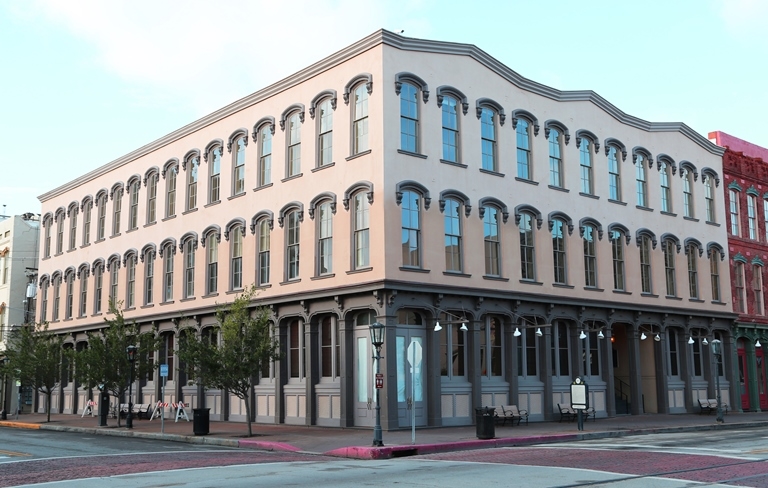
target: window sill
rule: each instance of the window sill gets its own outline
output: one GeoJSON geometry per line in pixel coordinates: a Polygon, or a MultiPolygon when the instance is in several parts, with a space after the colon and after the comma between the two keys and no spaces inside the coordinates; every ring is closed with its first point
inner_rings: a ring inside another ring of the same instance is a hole
{"type": "Polygon", "coordinates": [[[678,216],[677,215],[676,213],[665,211],[660,211],[660,214],[663,215],[674,217],[678,216]]]}
{"type": "Polygon", "coordinates": [[[682,301],[682,299],[681,297],[666,295],[665,298],[671,300],[682,301]]]}
{"type": "Polygon", "coordinates": [[[371,267],[364,267],[366,268],[361,268],[353,270],[347,271],[346,274],[349,275],[371,271],[374,269],[371,267]]]}
{"type": "Polygon", "coordinates": [[[294,279],[290,280],[278,283],[282,286],[283,285],[287,285],[299,283],[301,282],[301,279],[294,279]]]}
{"type": "Polygon", "coordinates": [[[210,293],[203,296],[200,298],[210,298],[219,296],[219,293],[217,292],[213,292],[215,293],[210,293]]]}
{"type": "Polygon", "coordinates": [[[226,295],[230,295],[242,293],[244,291],[241,287],[240,289],[228,290],[230,291],[225,292],[226,295]]]}
{"type": "Polygon", "coordinates": [[[641,292],[641,297],[656,298],[660,297],[658,296],[660,295],[652,294],[654,293],[641,292]]]}
{"type": "Polygon", "coordinates": [[[640,210],[646,211],[653,212],[653,209],[651,208],[639,205],[636,205],[636,208],[640,210]]]}
{"type": "Polygon", "coordinates": [[[155,222],[151,222],[144,225],[143,228],[145,228],[153,226],[157,224],[156,220],[155,222]]]}
{"type": "Polygon", "coordinates": [[[91,317],[98,317],[102,315],[101,311],[96,313],[92,314],[91,317]]]}
{"type": "MultiPolygon", "coordinates": [[[[74,318],[71,317],[63,319],[63,322],[68,322],[74,320],[72,319],[74,318]]],[[[128,310],[127,308],[126,311],[128,310]]]]}
{"type": "Polygon", "coordinates": [[[716,222],[710,221],[706,221],[706,224],[718,227],[720,227],[720,224],[716,222]]]}
{"type": "Polygon", "coordinates": [[[593,287],[585,286],[584,289],[586,291],[598,292],[602,292],[606,290],[597,287],[593,287]]]}
{"type": "Polygon", "coordinates": [[[195,297],[187,297],[179,300],[180,303],[186,302],[193,301],[197,298],[195,297]]]}
{"type": "Polygon", "coordinates": [[[297,173],[299,174],[288,176],[280,181],[283,183],[299,178],[303,176],[303,173],[297,173]]]}
{"type": "Polygon", "coordinates": [[[162,218],[162,222],[165,222],[176,218],[176,215],[172,215],[167,217],[163,219],[162,218]]]}
{"type": "Polygon", "coordinates": [[[700,303],[704,303],[705,301],[705,300],[694,298],[689,298],[689,302],[700,303]]]}
{"type": "Polygon", "coordinates": [[[198,208],[195,208],[187,210],[184,212],[182,212],[182,215],[185,215],[198,211],[198,208]]]}
{"type": "Polygon", "coordinates": [[[481,168],[478,170],[482,173],[494,176],[503,177],[505,176],[505,174],[495,171],[481,168]]]}
{"type": "Polygon", "coordinates": [[[154,304],[146,304],[148,305],[144,305],[139,308],[143,309],[152,308],[154,307],[154,304]]]}
{"type": "Polygon", "coordinates": [[[559,283],[553,283],[552,286],[556,288],[573,289],[574,289],[574,286],[572,285],[563,284],[559,283]]]}
{"type": "Polygon", "coordinates": [[[102,238],[96,240],[95,242],[96,244],[102,242],[106,241],[104,240],[106,239],[102,237],[102,238]]]}
{"type": "Polygon", "coordinates": [[[221,203],[220,199],[219,201],[211,202],[205,205],[203,208],[208,208],[217,205],[221,203]]]}
{"type": "Polygon", "coordinates": [[[607,201],[610,203],[618,204],[619,205],[626,206],[627,204],[626,202],[618,201],[619,200],[608,199],[607,201]]]}
{"type": "Polygon", "coordinates": [[[421,268],[411,267],[399,267],[400,272],[401,271],[411,272],[422,273],[430,273],[430,270],[421,268]]]}
{"type": "Polygon", "coordinates": [[[593,199],[599,200],[600,197],[596,195],[582,192],[579,192],[579,195],[585,197],[593,199]]]}
{"type": "Polygon", "coordinates": [[[443,159],[439,159],[440,163],[441,163],[462,168],[467,168],[468,166],[464,164],[454,161],[445,160],[443,159]]]}
{"type": "Polygon", "coordinates": [[[726,303],[721,301],[714,300],[710,303],[717,305],[726,305],[726,303]]]}
{"type": "Polygon", "coordinates": [[[537,186],[539,185],[539,182],[528,179],[523,178],[519,177],[515,177],[515,181],[516,181],[537,186]]]}
{"type": "Polygon", "coordinates": [[[427,155],[426,155],[419,153],[398,149],[397,152],[404,155],[415,157],[422,159],[427,159],[427,155]]]}
{"type": "Polygon", "coordinates": [[[542,284],[544,283],[533,280],[520,279],[519,282],[522,284],[533,285],[540,286],[544,285],[542,284]]]}
{"type": "Polygon", "coordinates": [[[268,188],[269,188],[273,186],[273,183],[269,183],[262,185],[252,189],[254,190],[251,190],[255,192],[258,191],[268,188]]]}
{"type": "Polygon", "coordinates": [[[133,228],[128,230],[127,229],[126,234],[128,234],[134,232],[138,230],[138,228],[133,228]]]}
{"type": "Polygon", "coordinates": [[[335,273],[329,273],[331,274],[320,275],[312,277],[310,277],[310,280],[313,281],[326,279],[333,278],[335,277],[335,273]]]}
{"type": "Polygon", "coordinates": [[[170,300],[168,301],[159,302],[161,303],[159,305],[163,306],[164,305],[174,304],[175,303],[174,300],[170,300]]]}
{"type": "Polygon", "coordinates": [[[121,233],[117,233],[112,235],[108,238],[113,239],[121,236],[121,233]]]}
{"type": "Polygon", "coordinates": [[[268,283],[263,283],[265,284],[256,285],[256,288],[260,289],[264,289],[271,288],[272,284],[268,283]]]}
{"type": "Polygon", "coordinates": [[[548,185],[548,189],[549,188],[553,190],[569,193],[570,190],[564,188],[551,185],[548,185]]]}
{"type": "Polygon", "coordinates": [[[51,256],[45,256],[47,257],[43,257],[42,260],[47,260],[51,258],[51,256]]]}
{"type": "Polygon", "coordinates": [[[632,292],[630,292],[623,290],[619,290],[615,289],[611,291],[616,294],[627,295],[632,295],[632,292]]]}
{"type": "Polygon", "coordinates": [[[67,253],[70,253],[77,250],[76,248],[71,248],[73,249],[69,249],[65,252],[67,253]]]}
{"type": "Polygon", "coordinates": [[[80,246],[81,250],[83,248],[89,247],[90,245],[90,243],[87,243],[80,246]]]}
{"type": "Polygon", "coordinates": [[[229,201],[233,200],[237,198],[242,197],[246,195],[246,192],[243,192],[236,194],[229,197],[226,199],[229,201]]]}
{"type": "Polygon", "coordinates": [[[372,150],[368,149],[370,150],[363,151],[359,153],[355,154],[352,155],[344,159],[347,161],[350,161],[357,158],[370,154],[371,154],[372,150]]]}
{"type": "Polygon", "coordinates": [[[495,281],[508,282],[510,278],[505,278],[500,276],[492,275],[483,275],[483,279],[491,281],[495,281]]]}
{"type": "Polygon", "coordinates": [[[136,310],[136,307],[128,307],[124,309],[122,310],[124,311],[132,311],[136,310]]]}
{"type": "Polygon", "coordinates": [[[332,162],[327,164],[315,167],[316,168],[311,169],[312,174],[313,173],[326,169],[330,168],[334,166],[335,166],[335,162],[332,162]]]}
{"type": "Polygon", "coordinates": [[[443,275],[448,276],[453,276],[467,278],[469,278],[473,275],[461,272],[451,271],[443,271],[443,275]]]}
{"type": "Polygon", "coordinates": [[[691,221],[693,222],[697,222],[701,221],[697,218],[685,216],[684,219],[685,220],[691,221]]]}

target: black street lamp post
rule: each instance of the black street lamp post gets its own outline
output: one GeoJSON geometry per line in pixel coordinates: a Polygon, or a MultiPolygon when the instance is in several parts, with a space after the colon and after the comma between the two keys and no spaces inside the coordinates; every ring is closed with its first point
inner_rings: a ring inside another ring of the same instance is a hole
{"type": "MultiPolygon", "coordinates": [[[[8,393],[7,374],[4,370],[3,378],[3,382],[1,390],[2,390],[2,413],[0,417],[1,420],[7,420],[7,412],[8,408],[7,401],[8,393]]],[[[0,365],[5,366],[9,360],[7,358],[4,358],[0,361],[0,365]]]]}
{"type": "Polygon", "coordinates": [[[716,416],[716,423],[724,423],[721,395],[719,382],[720,372],[720,366],[722,359],[722,342],[717,339],[711,340],[711,350],[715,358],[715,374],[716,396],[717,405],[716,416]]]}
{"type": "Polygon", "coordinates": [[[376,364],[375,368],[377,383],[375,386],[376,390],[375,422],[373,444],[374,447],[382,447],[383,445],[380,410],[380,390],[384,383],[378,385],[380,370],[381,348],[384,342],[384,338],[385,328],[383,324],[376,322],[369,326],[371,341],[375,351],[373,358],[376,364]]]}
{"type": "Polygon", "coordinates": [[[134,373],[134,364],[138,347],[134,345],[129,345],[126,349],[128,360],[130,365],[129,382],[129,394],[128,409],[126,421],[126,428],[130,429],[133,428],[132,405],[132,389],[134,373]]]}

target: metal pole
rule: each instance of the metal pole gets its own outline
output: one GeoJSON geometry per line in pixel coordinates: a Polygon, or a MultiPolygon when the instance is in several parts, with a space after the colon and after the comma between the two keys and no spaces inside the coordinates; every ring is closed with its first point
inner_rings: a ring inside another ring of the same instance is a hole
{"type": "MultiPolygon", "coordinates": [[[[375,423],[373,445],[375,447],[383,447],[383,443],[380,412],[380,389],[376,387],[376,389],[375,423]]],[[[376,346],[376,357],[375,355],[376,367],[375,369],[377,374],[380,372],[380,352],[381,346],[376,346]]]]}
{"type": "Polygon", "coordinates": [[[7,372],[3,376],[2,395],[3,393],[3,407],[1,419],[3,420],[7,420],[7,399],[8,395],[7,372]]]}
{"type": "MultiPolygon", "coordinates": [[[[161,405],[161,433],[165,434],[164,433],[164,407],[165,406],[161,405]]],[[[161,402],[164,402],[165,396],[165,389],[167,377],[163,377],[162,395],[161,402]]]]}
{"type": "Polygon", "coordinates": [[[411,370],[411,413],[412,435],[412,444],[415,444],[415,384],[415,380],[416,366],[415,361],[416,347],[412,347],[411,370]]]}
{"type": "Polygon", "coordinates": [[[129,385],[129,396],[128,411],[126,421],[126,428],[131,429],[133,428],[132,407],[132,395],[133,373],[133,361],[130,361],[130,372],[129,376],[130,380],[129,385]]]}

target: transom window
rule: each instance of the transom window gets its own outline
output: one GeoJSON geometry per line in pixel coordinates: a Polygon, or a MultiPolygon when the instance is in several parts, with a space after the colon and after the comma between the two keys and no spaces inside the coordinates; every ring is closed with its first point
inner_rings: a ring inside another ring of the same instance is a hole
{"type": "Polygon", "coordinates": [[[529,326],[525,328],[521,331],[521,336],[517,337],[517,364],[518,376],[522,378],[538,379],[538,345],[539,341],[534,328],[529,326]]]}
{"type": "Polygon", "coordinates": [[[456,318],[461,316],[457,314],[447,314],[443,313],[438,317],[443,329],[439,331],[440,363],[440,367],[441,375],[444,380],[456,380],[465,381],[467,373],[467,358],[466,333],[460,329],[461,323],[452,323],[456,318]]]}
{"type": "Polygon", "coordinates": [[[491,379],[495,377],[500,378],[504,376],[504,362],[503,331],[502,320],[498,317],[491,316],[486,318],[481,327],[480,335],[481,367],[481,376],[491,379]]]}
{"type": "Polygon", "coordinates": [[[558,377],[565,377],[570,379],[570,363],[568,325],[562,321],[558,321],[552,328],[552,337],[551,348],[553,372],[553,376],[558,377]]]}

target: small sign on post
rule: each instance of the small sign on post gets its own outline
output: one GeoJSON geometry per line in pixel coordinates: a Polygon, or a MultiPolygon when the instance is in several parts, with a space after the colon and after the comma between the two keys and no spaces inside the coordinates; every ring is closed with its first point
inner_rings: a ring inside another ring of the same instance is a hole
{"type": "Polygon", "coordinates": [[[589,408],[589,397],[588,386],[581,377],[577,377],[570,385],[571,399],[571,408],[577,412],[578,428],[579,431],[583,431],[583,411],[589,408]]]}
{"type": "Polygon", "coordinates": [[[164,364],[160,365],[160,376],[163,377],[167,377],[168,375],[168,366],[167,364],[164,364]]]}
{"type": "Polygon", "coordinates": [[[375,381],[375,385],[377,389],[383,389],[384,375],[383,373],[376,373],[375,381]]]}

